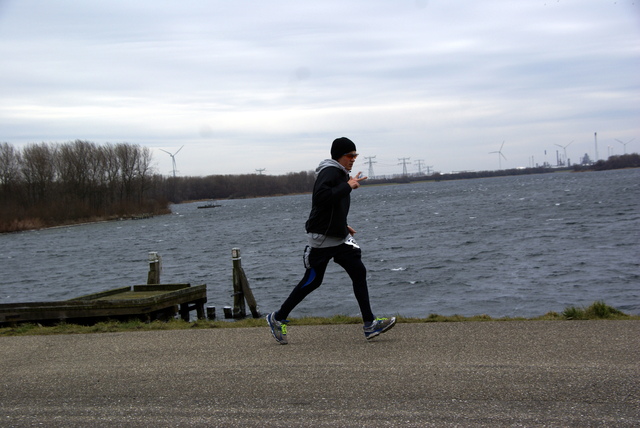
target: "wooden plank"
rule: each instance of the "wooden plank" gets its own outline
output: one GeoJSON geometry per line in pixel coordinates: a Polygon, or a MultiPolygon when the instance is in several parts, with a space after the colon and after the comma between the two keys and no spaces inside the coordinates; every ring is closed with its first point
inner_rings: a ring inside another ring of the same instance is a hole
{"type": "Polygon", "coordinates": [[[181,284],[182,288],[173,286],[174,290],[162,292],[160,290],[145,292],[134,292],[129,288],[119,288],[116,294],[113,289],[103,293],[97,293],[89,296],[103,296],[99,298],[74,299],[57,302],[39,302],[4,304],[0,305],[0,323],[34,321],[57,320],[84,318],[106,317],[141,316],[155,312],[165,311],[182,304],[197,303],[203,305],[206,300],[206,285],[200,285],[192,287],[188,284],[181,284]]]}
{"type": "Polygon", "coordinates": [[[131,287],[123,287],[109,290],[102,292],[85,295],[71,299],[69,299],[70,301],[81,300],[87,300],[96,299],[116,294],[122,293],[131,289],[131,287]]]}
{"type": "Polygon", "coordinates": [[[164,291],[162,292],[180,290],[185,288],[189,288],[191,284],[176,283],[178,284],[163,284],[141,285],[134,285],[132,289],[135,291],[164,291]]]}

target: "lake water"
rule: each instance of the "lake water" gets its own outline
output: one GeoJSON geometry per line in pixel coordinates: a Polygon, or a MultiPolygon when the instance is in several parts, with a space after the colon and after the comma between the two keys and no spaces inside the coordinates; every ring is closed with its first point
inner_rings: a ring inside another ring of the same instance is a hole
{"type": "MultiPolygon", "coordinates": [[[[433,313],[444,315],[537,316],[550,311],[560,312],[568,306],[587,306],[599,299],[630,314],[640,314],[640,169],[601,172],[563,173],[382,186],[365,186],[353,192],[350,224],[356,229],[368,274],[371,299],[374,314],[425,317],[433,313]]],[[[277,309],[303,274],[302,255],[305,244],[304,224],[310,208],[310,194],[256,199],[218,201],[220,207],[198,210],[199,203],[175,205],[172,214],[149,219],[109,222],[0,235],[0,303],[62,300],[113,288],[146,283],[149,251],[159,252],[163,263],[161,283],[207,284],[209,306],[233,305],[231,248],[241,248],[243,267],[262,313],[277,309]]],[[[292,317],[360,314],[347,275],[331,262],[323,285],[294,310],[292,317]]]]}

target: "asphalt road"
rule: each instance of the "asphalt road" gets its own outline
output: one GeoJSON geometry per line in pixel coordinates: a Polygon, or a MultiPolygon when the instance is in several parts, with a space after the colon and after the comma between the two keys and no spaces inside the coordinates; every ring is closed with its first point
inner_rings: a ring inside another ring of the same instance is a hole
{"type": "Polygon", "coordinates": [[[0,338],[0,427],[42,426],[47,427],[284,426],[405,427],[523,426],[586,427],[593,426],[640,427],[640,321],[525,321],[521,322],[485,322],[402,324],[371,342],[366,342],[359,325],[289,327],[290,344],[282,347],[273,340],[267,328],[192,330],[0,338]]]}

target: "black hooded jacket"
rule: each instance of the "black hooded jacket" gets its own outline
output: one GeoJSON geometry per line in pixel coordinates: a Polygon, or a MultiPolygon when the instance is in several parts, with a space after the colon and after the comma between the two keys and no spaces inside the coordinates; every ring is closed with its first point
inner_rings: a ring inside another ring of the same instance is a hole
{"type": "Polygon", "coordinates": [[[349,177],[347,170],[334,160],[329,159],[322,162],[318,168],[312,196],[312,208],[306,226],[307,233],[314,233],[341,238],[346,237],[349,233],[347,227],[348,223],[347,218],[349,212],[351,187],[348,183],[349,177]]]}

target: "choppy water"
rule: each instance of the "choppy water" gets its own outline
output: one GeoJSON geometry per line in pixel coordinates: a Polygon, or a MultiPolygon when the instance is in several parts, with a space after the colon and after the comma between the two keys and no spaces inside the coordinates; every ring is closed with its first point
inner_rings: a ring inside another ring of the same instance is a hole
{"type": "MultiPolygon", "coordinates": [[[[355,227],[368,272],[372,305],[376,315],[426,316],[431,313],[446,315],[536,316],[570,306],[586,306],[599,299],[628,313],[640,315],[640,169],[591,173],[565,173],[359,188],[352,195],[351,225],[355,227]]],[[[0,235],[0,303],[61,300],[112,288],[146,283],[148,251],[156,251],[163,257],[162,283],[207,284],[209,304],[219,307],[232,304],[231,248],[241,248],[242,264],[262,313],[276,309],[303,274],[302,253],[306,241],[303,228],[310,206],[310,194],[257,199],[220,201],[221,208],[197,209],[201,202],[173,206],[173,214],[150,219],[102,223],[4,235],[0,235]]],[[[293,317],[312,315],[359,314],[347,275],[332,263],[322,287],[314,292],[292,313],[293,317]]]]}

